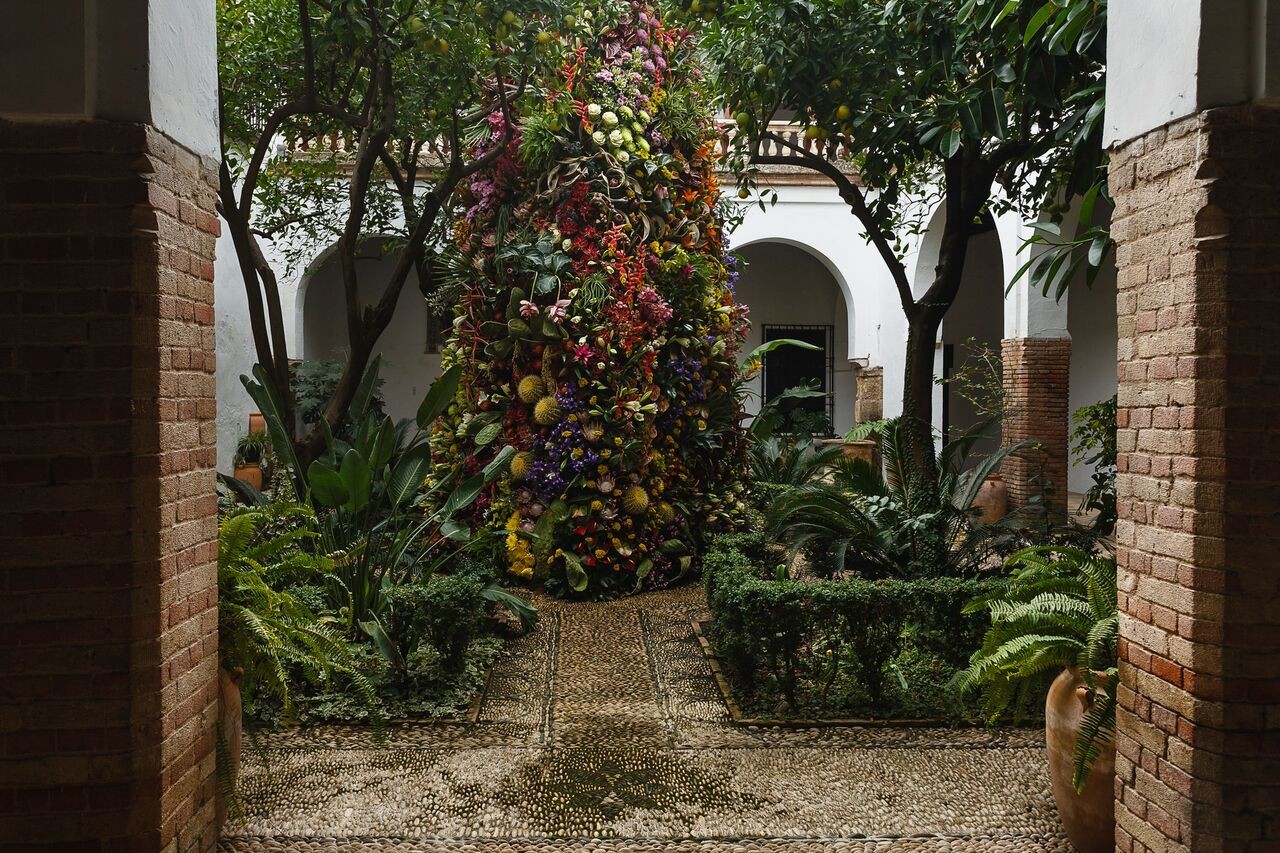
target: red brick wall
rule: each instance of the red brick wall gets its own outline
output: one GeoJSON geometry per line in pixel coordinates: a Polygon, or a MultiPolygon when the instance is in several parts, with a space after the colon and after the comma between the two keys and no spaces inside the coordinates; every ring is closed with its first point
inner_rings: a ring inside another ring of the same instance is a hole
{"type": "Polygon", "coordinates": [[[1002,426],[1002,438],[1005,446],[1026,440],[1034,440],[1040,446],[1022,450],[1011,456],[1002,464],[1001,471],[1008,487],[1011,508],[1023,507],[1032,496],[1039,495],[1060,512],[1066,511],[1068,459],[1069,385],[1071,340],[1063,338],[1015,338],[1002,341],[1003,378],[1006,412],[1002,426]]]}
{"type": "Polygon", "coordinates": [[[1210,111],[1153,132],[1113,152],[1110,181],[1117,206],[1113,223],[1119,271],[1119,545],[1121,625],[1121,680],[1117,772],[1117,849],[1123,851],[1274,851],[1280,849],[1280,109],[1242,107],[1210,111]]]}
{"type": "Polygon", "coordinates": [[[0,849],[179,851],[211,848],[217,665],[213,258],[216,233],[213,172],[197,158],[144,125],[93,123],[0,126],[0,553],[0,849]]]}

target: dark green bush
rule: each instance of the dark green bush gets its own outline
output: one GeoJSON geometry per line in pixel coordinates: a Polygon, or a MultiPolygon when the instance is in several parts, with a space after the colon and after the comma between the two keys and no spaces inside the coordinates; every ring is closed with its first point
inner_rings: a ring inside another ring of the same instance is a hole
{"type": "Polygon", "coordinates": [[[407,584],[393,587],[389,592],[390,614],[390,635],[406,660],[425,642],[440,655],[442,669],[455,671],[464,665],[467,650],[482,625],[485,614],[485,603],[483,597],[484,582],[472,574],[432,576],[426,583],[407,584]]]}
{"type": "MultiPolygon", "coordinates": [[[[966,602],[992,589],[990,581],[948,577],[870,580],[858,577],[811,581],[791,580],[777,569],[784,555],[758,535],[744,534],[717,538],[704,559],[704,578],[709,606],[715,619],[714,640],[738,687],[749,695],[772,688],[795,709],[801,696],[827,695],[832,689],[849,694],[848,685],[835,685],[836,681],[854,681],[867,711],[881,717],[905,705],[892,695],[891,684],[904,678],[896,660],[908,650],[912,659],[926,657],[944,664],[951,671],[964,665],[983,632],[983,620],[961,612],[966,602]]],[[[936,716],[951,714],[952,708],[937,708],[936,716]]]]}

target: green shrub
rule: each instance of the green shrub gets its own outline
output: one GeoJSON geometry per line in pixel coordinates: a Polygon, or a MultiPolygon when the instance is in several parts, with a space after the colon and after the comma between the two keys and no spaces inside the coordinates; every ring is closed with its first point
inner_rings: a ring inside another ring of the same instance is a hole
{"type": "Polygon", "coordinates": [[[456,671],[464,665],[467,650],[482,625],[485,614],[484,583],[473,574],[432,576],[427,582],[396,586],[389,589],[390,621],[389,633],[404,659],[409,659],[424,642],[437,652],[446,671],[456,671]]]}
{"type": "MultiPolygon", "coordinates": [[[[704,578],[709,606],[715,619],[714,639],[738,686],[748,694],[773,689],[793,707],[798,707],[801,696],[827,695],[837,681],[854,681],[866,698],[866,710],[879,716],[903,704],[890,696],[890,680],[904,677],[893,661],[907,649],[945,663],[952,671],[963,664],[983,631],[983,620],[962,611],[965,602],[992,589],[991,582],[972,578],[932,577],[871,580],[859,577],[812,581],[794,581],[778,568],[786,553],[757,535],[742,534],[717,538],[704,559],[704,578]]],[[[935,716],[950,713],[951,709],[937,708],[935,716]]]]}

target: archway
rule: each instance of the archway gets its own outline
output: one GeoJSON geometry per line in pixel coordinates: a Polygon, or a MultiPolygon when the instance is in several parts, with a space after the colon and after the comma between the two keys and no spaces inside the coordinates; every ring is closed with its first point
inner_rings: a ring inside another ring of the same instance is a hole
{"type": "MultiPolygon", "coordinates": [[[[431,313],[419,289],[416,274],[411,273],[402,290],[394,317],[380,338],[376,350],[382,354],[382,391],[387,413],[396,419],[413,417],[423,396],[440,371],[439,347],[447,330],[431,313]]],[[[299,339],[295,349],[307,360],[324,360],[342,356],[348,347],[345,305],[340,261],[331,251],[320,255],[312,265],[300,286],[297,299],[299,339]]],[[[363,244],[356,261],[360,299],[363,304],[375,303],[380,297],[396,263],[395,255],[385,254],[378,238],[371,238],[363,244]]]]}
{"type": "Polygon", "coordinates": [[[811,251],[788,242],[762,241],[743,246],[738,253],[744,263],[737,289],[738,300],[750,307],[751,326],[746,346],[747,351],[773,338],[800,338],[822,347],[822,353],[779,350],[766,359],[766,369],[753,382],[754,395],[748,402],[748,412],[756,412],[762,400],[801,379],[814,379],[829,394],[825,404],[815,400],[814,407],[824,409],[830,434],[841,435],[852,427],[856,390],[853,364],[847,355],[850,351],[848,309],[842,285],[824,261],[811,251]]]}

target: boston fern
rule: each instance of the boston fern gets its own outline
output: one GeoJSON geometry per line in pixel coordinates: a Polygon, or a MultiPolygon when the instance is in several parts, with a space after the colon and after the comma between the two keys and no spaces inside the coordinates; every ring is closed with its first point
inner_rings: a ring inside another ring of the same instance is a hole
{"type": "Polygon", "coordinates": [[[251,713],[254,701],[268,698],[280,703],[287,718],[292,710],[291,682],[299,675],[310,681],[322,681],[340,673],[371,708],[377,705],[370,682],[356,668],[355,661],[341,635],[319,620],[289,589],[290,584],[306,580],[314,583],[332,570],[332,560],[308,553],[303,544],[316,539],[314,512],[303,504],[278,504],[265,509],[239,511],[224,518],[219,525],[218,554],[220,652],[226,667],[244,669],[244,700],[251,713]]]}
{"type": "Polygon", "coordinates": [[[972,656],[970,666],[955,677],[952,685],[960,691],[984,690],[982,713],[992,722],[1011,706],[1026,707],[1043,695],[1044,684],[1065,668],[1076,667],[1095,699],[1083,719],[1074,752],[1073,784],[1081,791],[1091,766],[1115,732],[1118,620],[1115,560],[1072,548],[1040,546],[1015,553],[1006,564],[1014,570],[999,591],[971,602],[965,612],[989,609],[992,622],[980,650],[972,656]]]}

